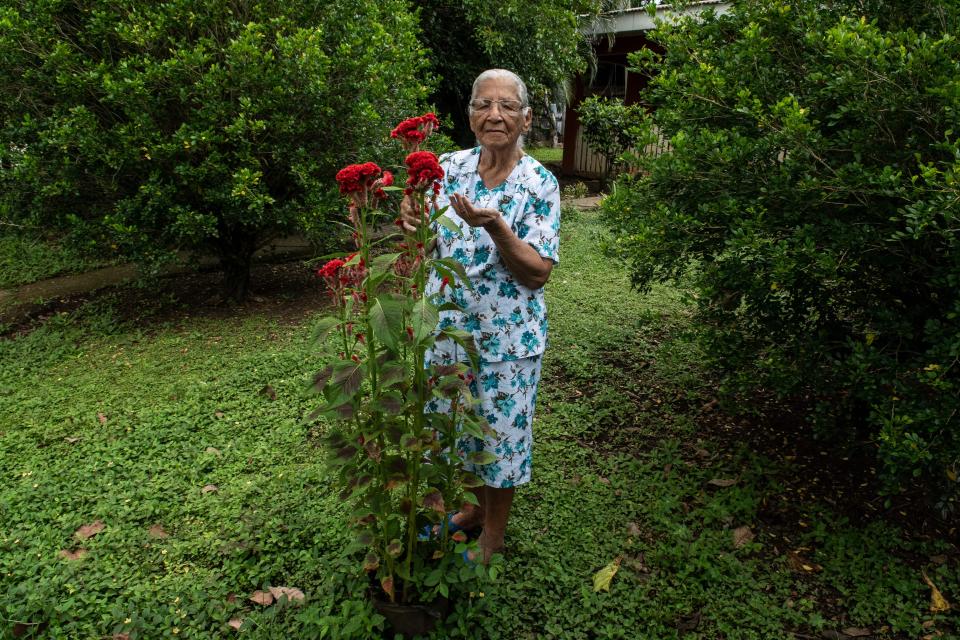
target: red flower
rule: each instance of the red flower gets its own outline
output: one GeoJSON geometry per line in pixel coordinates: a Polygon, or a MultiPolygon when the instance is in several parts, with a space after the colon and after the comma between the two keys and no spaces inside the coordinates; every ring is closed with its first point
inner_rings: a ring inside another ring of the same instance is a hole
{"type": "Polygon", "coordinates": [[[450,284],[450,278],[446,276],[444,276],[441,282],[440,291],[441,294],[443,292],[446,286],[450,284]]]}
{"type": "Polygon", "coordinates": [[[371,161],[366,163],[350,165],[340,170],[336,175],[336,179],[339,185],[340,193],[345,194],[358,193],[363,192],[371,188],[375,180],[381,175],[382,171],[380,167],[371,161]]]}
{"type": "Polygon", "coordinates": [[[434,113],[430,112],[418,117],[410,118],[401,122],[397,126],[391,133],[391,137],[400,140],[406,150],[415,150],[435,129],[439,128],[440,124],[434,113]]]}
{"type": "Polygon", "coordinates": [[[436,155],[430,152],[424,151],[417,151],[408,155],[405,160],[408,170],[409,176],[406,182],[408,188],[420,190],[424,190],[434,186],[435,181],[441,180],[445,174],[440,166],[436,155]]]}
{"type": "Polygon", "coordinates": [[[320,268],[316,272],[318,276],[326,278],[333,277],[341,267],[345,264],[343,260],[337,259],[332,259],[326,263],[320,268]]]}

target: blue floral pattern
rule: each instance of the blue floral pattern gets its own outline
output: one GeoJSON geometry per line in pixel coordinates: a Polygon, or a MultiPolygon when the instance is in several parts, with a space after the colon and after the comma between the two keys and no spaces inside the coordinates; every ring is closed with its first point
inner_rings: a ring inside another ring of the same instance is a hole
{"type": "MultiPolygon", "coordinates": [[[[503,263],[496,245],[484,229],[471,227],[450,208],[444,214],[460,228],[460,237],[445,226],[434,224],[438,235],[437,250],[439,257],[451,257],[464,266],[473,288],[447,286],[441,294],[441,279],[435,272],[426,286],[427,294],[440,294],[443,300],[457,302],[465,311],[443,311],[440,318],[447,324],[471,332],[485,359],[490,362],[507,361],[542,354],[547,342],[547,317],[543,289],[531,289],[518,282],[503,263]]],[[[437,203],[439,207],[448,206],[450,193],[462,193],[478,207],[498,209],[516,235],[539,252],[541,256],[558,263],[560,218],[559,188],[555,177],[532,157],[524,154],[503,184],[490,189],[485,186],[477,171],[481,151],[479,147],[441,156],[440,161],[446,174],[437,203]]]]}
{"type": "MultiPolygon", "coordinates": [[[[533,435],[532,426],[543,351],[547,342],[547,315],[543,289],[531,289],[518,282],[503,263],[496,245],[484,229],[469,226],[450,208],[444,213],[459,229],[459,235],[441,224],[435,224],[438,256],[452,258],[464,266],[473,289],[464,286],[444,287],[438,274],[432,273],[425,292],[458,304],[464,311],[442,311],[439,327],[455,327],[471,333],[480,353],[480,365],[470,389],[477,400],[473,410],[485,418],[496,433],[483,438],[462,437],[457,446],[463,456],[480,451],[492,452],[498,460],[488,465],[466,464],[466,469],[481,477],[487,486],[502,488],[522,485],[531,479],[533,435]]],[[[440,160],[446,174],[436,206],[447,207],[451,193],[460,192],[478,207],[497,209],[517,236],[553,262],[558,262],[560,218],[559,186],[554,176],[531,157],[524,154],[504,183],[488,190],[477,171],[481,151],[479,147],[444,155],[440,160]]],[[[467,360],[461,348],[450,340],[438,341],[427,354],[428,362],[448,364],[467,360]]],[[[449,401],[436,397],[428,403],[427,412],[449,412],[449,401]]]]}
{"type": "MultiPolygon", "coordinates": [[[[492,362],[482,361],[471,387],[476,403],[473,410],[480,415],[484,416],[496,434],[480,438],[465,436],[458,441],[458,452],[465,458],[472,452],[487,451],[495,454],[497,461],[482,466],[465,461],[464,469],[482,479],[487,486],[502,488],[518,486],[531,480],[533,439],[532,425],[543,356],[537,355],[513,361],[492,362]]],[[[452,350],[435,349],[428,354],[429,362],[447,364],[459,361],[463,358],[462,350],[455,346],[452,350]]],[[[427,412],[449,412],[450,400],[434,397],[426,406],[427,412]]]]}

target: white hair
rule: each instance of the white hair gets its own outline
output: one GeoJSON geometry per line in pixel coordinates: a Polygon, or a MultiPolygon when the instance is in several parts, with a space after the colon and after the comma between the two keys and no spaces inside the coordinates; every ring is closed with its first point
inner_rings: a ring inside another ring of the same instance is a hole
{"type": "MultiPolygon", "coordinates": [[[[525,118],[530,110],[527,87],[523,80],[516,74],[510,70],[495,68],[485,70],[476,77],[472,86],[470,102],[473,102],[477,96],[478,87],[484,82],[488,80],[499,79],[506,79],[511,81],[516,85],[517,94],[522,106],[521,113],[525,118]]],[[[522,134],[517,141],[518,148],[523,148],[524,138],[522,134]]],[[[468,109],[469,115],[472,116],[474,111],[471,105],[468,109]]]]}

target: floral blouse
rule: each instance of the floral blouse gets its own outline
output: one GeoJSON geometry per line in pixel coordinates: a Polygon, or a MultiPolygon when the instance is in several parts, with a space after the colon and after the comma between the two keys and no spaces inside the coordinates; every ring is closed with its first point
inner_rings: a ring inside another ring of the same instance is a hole
{"type": "MultiPolygon", "coordinates": [[[[483,360],[490,362],[510,361],[541,354],[546,346],[547,320],[543,288],[530,289],[516,280],[501,260],[498,249],[486,229],[471,227],[450,208],[445,213],[461,230],[462,238],[444,226],[434,223],[437,234],[437,251],[440,257],[452,257],[464,266],[473,288],[444,286],[436,273],[431,274],[426,294],[442,293],[442,300],[456,302],[466,312],[442,311],[439,328],[452,326],[472,333],[483,360]]],[[[455,192],[463,194],[477,207],[498,209],[516,235],[544,257],[558,263],[560,216],[559,186],[554,176],[529,155],[524,155],[502,185],[487,189],[477,171],[481,147],[442,155],[440,159],[445,175],[437,203],[440,208],[449,205],[449,195],[455,192]]]]}

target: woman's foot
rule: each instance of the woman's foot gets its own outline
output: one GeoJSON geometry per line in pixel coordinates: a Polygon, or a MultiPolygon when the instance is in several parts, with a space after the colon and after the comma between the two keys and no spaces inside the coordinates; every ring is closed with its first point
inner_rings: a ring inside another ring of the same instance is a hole
{"type": "Polygon", "coordinates": [[[474,562],[480,561],[485,565],[489,564],[492,556],[498,553],[502,553],[506,550],[502,535],[497,539],[488,538],[485,531],[478,538],[479,552],[468,552],[468,559],[474,562]]]}
{"type": "Polygon", "coordinates": [[[470,505],[470,509],[463,508],[452,516],[450,520],[452,524],[456,525],[460,529],[468,532],[474,530],[482,528],[484,523],[484,514],[477,507],[470,505]]]}

